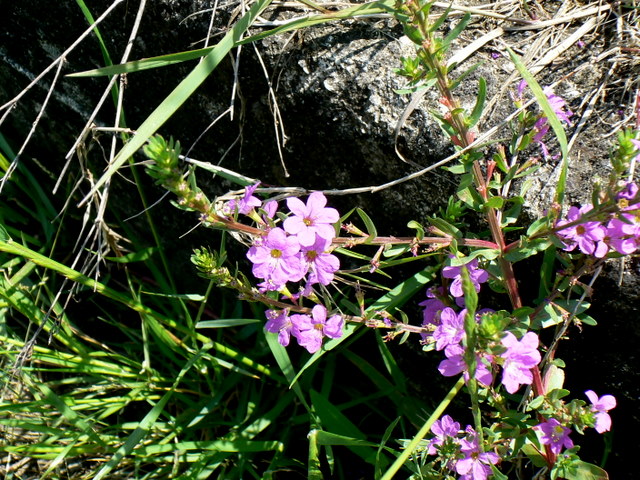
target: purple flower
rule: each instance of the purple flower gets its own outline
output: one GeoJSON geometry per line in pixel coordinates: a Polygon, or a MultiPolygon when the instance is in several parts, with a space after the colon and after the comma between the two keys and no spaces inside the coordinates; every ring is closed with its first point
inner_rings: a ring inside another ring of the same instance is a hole
{"type": "Polygon", "coordinates": [[[619,199],[633,200],[636,196],[638,192],[638,186],[633,182],[627,182],[622,190],[617,194],[616,198],[619,199]]]}
{"type": "Polygon", "coordinates": [[[460,424],[456,422],[448,415],[444,415],[441,419],[435,421],[431,429],[435,436],[434,438],[430,440],[427,453],[430,455],[435,455],[438,453],[435,447],[443,445],[446,441],[452,441],[457,442],[457,436],[460,431],[460,424]]]}
{"type": "Polygon", "coordinates": [[[471,438],[466,438],[461,440],[461,452],[466,456],[456,462],[456,472],[461,475],[460,480],[486,480],[492,471],[490,465],[498,463],[500,458],[495,452],[483,452],[479,444],[479,440],[474,430],[470,426],[466,429],[471,434],[471,438]]]}
{"type": "MultiPolygon", "coordinates": [[[[554,94],[550,86],[542,88],[551,107],[559,120],[564,122],[570,126],[572,125],[570,118],[574,114],[566,106],[566,102],[560,97],[554,94]]],[[[545,157],[549,157],[549,151],[546,145],[543,141],[543,138],[549,130],[549,126],[547,117],[541,116],[534,125],[533,130],[536,132],[532,140],[540,145],[541,148],[545,157]]],[[[518,93],[520,100],[522,97],[522,91],[526,83],[523,79],[518,86],[518,93]]]]}
{"type": "Polygon", "coordinates": [[[543,91],[547,97],[549,103],[554,112],[558,118],[560,120],[564,122],[571,127],[572,124],[570,118],[573,114],[570,110],[566,109],[566,102],[560,97],[554,94],[552,88],[549,86],[543,88],[543,91]]]}
{"type": "Polygon", "coordinates": [[[312,310],[312,316],[297,314],[291,316],[291,320],[293,325],[292,333],[297,339],[299,344],[305,348],[311,353],[314,353],[320,349],[322,345],[323,337],[336,338],[340,338],[343,332],[344,320],[340,315],[334,315],[327,319],[327,311],[325,307],[321,305],[315,305],[312,310]]]}
{"type": "MultiPolygon", "coordinates": [[[[432,325],[437,325],[439,320],[438,314],[447,306],[440,298],[440,297],[444,296],[444,287],[432,287],[427,289],[426,295],[428,298],[424,301],[419,303],[419,305],[424,307],[422,327],[426,327],[432,325]]],[[[432,333],[420,333],[422,343],[426,343],[431,335],[432,337],[432,333]]]]}
{"type": "MultiPolygon", "coordinates": [[[[445,348],[445,354],[448,358],[439,363],[438,370],[443,376],[448,377],[456,375],[464,372],[465,381],[469,379],[468,371],[468,367],[464,359],[465,349],[459,345],[453,345],[445,348]]],[[[493,380],[491,369],[484,363],[483,358],[487,361],[491,363],[493,359],[492,355],[484,357],[476,354],[476,368],[475,377],[483,386],[489,386],[493,380]]]]}
{"type": "Polygon", "coordinates": [[[621,215],[626,221],[619,218],[614,218],[609,221],[606,228],[605,243],[613,248],[619,253],[623,255],[628,255],[634,252],[637,248],[636,240],[640,235],[640,225],[634,222],[635,218],[632,215],[626,214],[621,215]]]}
{"type": "MultiPolygon", "coordinates": [[[[604,239],[606,231],[599,221],[585,221],[563,229],[559,228],[557,234],[562,241],[566,244],[565,251],[572,251],[577,245],[583,253],[590,255],[595,255],[601,257],[606,255],[606,251],[602,254],[603,249],[608,249],[608,247],[600,242],[604,239]]],[[[558,227],[578,221],[581,217],[592,209],[592,205],[586,205],[580,208],[574,206],[569,209],[566,220],[558,222],[558,227]]]]}
{"type": "Polygon", "coordinates": [[[539,341],[537,335],[532,332],[526,333],[519,342],[512,332],[507,332],[500,343],[508,349],[499,356],[504,359],[502,382],[508,392],[512,394],[516,392],[522,384],[531,384],[533,380],[531,369],[537,365],[541,360],[541,355],[537,349],[539,341]]]}
{"type": "Polygon", "coordinates": [[[595,414],[595,428],[598,433],[603,433],[610,430],[611,426],[611,418],[607,412],[612,409],[615,408],[617,403],[615,397],[611,395],[605,395],[599,398],[595,392],[591,390],[589,390],[584,393],[588,397],[592,404],[591,409],[595,414]]]}
{"type": "Polygon", "coordinates": [[[557,455],[562,451],[563,447],[568,448],[572,448],[574,445],[572,441],[569,437],[571,431],[569,428],[562,426],[556,419],[552,418],[532,428],[541,434],[540,440],[543,445],[549,445],[551,451],[557,455]]]}
{"type": "Polygon", "coordinates": [[[464,318],[467,312],[466,308],[458,314],[452,309],[446,306],[440,314],[441,324],[434,330],[433,337],[436,341],[436,350],[441,350],[449,346],[459,344],[464,336],[464,318]]]}
{"type": "Polygon", "coordinates": [[[334,279],[334,274],[340,267],[340,261],[336,256],[326,252],[332,241],[316,235],[315,242],[310,246],[301,246],[301,253],[303,260],[307,265],[309,270],[308,285],[319,283],[323,285],[328,285],[334,279]]]}
{"type": "Polygon", "coordinates": [[[300,245],[305,246],[310,246],[314,244],[316,234],[321,237],[329,240],[335,237],[335,231],[332,224],[338,221],[340,217],[338,212],[333,208],[325,208],[327,200],[325,196],[320,192],[313,192],[308,198],[306,205],[298,198],[292,197],[287,199],[287,205],[293,214],[284,221],[283,226],[286,232],[293,235],[297,235],[300,245]]]}
{"type": "Polygon", "coordinates": [[[281,345],[285,347],[289,345],[292,326],[292,322],[288,315],[289,311],[288,309],[281,310],[281,311],[270,309],[265,312],[267,318],[267,322],[265,325],[265,330],[272,333],[278,333],[278,340],[281,345]]]}
{"type": "Polygon", "coordinates": [[[275,215],[278,208],[278,202],[274,200],[268,200],[262,207],[266,214],[266,218],[273,219],[275,215]]]}
{"type": "Polygon", "coordinates": [[[419,303],[419,305],[424,307],[423,314],[423,321],[422,326],[430,325],[437,323],[436,315],[447,306],[440,298],[444,296],[444,287],[430,287],[426,292],[427,300],[419,303]]]}
{"type": "Polygon", "coordinates": [[[265,285],[273,285],[274,288],[267,288],[267,290],[276,290],[285,285],[287,281],[299,281],[306,272],[301,264],[298,254],[300,247],[296,237],[287,236],[281,228],[274,228],[252,246],[247,253],[247,258],[254,264],[252,270],[255,277],[265,279],[265,285]]]}
{"type": "Polygon", "coordinates": [[[225,214],[232,215],[236,210],[240,213],[246,215],[254,208],[258,207],[262,204],[261,200],[252,195],[260,184],[260,181],[254,185],[245,187],[245,194],[240,200],[231,200],[225,205],[223,210],[225,214]]]}
{"type": "MultiPolygon", "coordinates": [[[[449,266],[443,268],[442,274],[444,278],[454,279],[449,289],[453,297],[463,297],[461,272],[462,266],[449,266]]],[[[480,292],[480,283],[486,282],[488,278],[488,274],[485,270],[478,268],[478,259],[473,259],[465,265],[469,273],[470,278],[477,292],[480,292]]]]}

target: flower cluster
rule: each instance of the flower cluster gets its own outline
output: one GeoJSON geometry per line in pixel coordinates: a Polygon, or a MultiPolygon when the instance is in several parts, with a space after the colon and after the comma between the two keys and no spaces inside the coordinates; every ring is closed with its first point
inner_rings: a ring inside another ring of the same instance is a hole
{"type": "MultiPolygon", "coordinates": [[[[579,416],[583,417],[582,424],[594,427],[598,433],[603,433],[610,430],[611,424],[611,418],[607,412],[616,407],[616,399],[611,395],[605,395],[599,398],[593,390],[589,390],[584,393],[591,402],[591,406],[587,408],[582,408],[579,416]]],[[[564,448],[568,449],[573,448],[574,444],[570,437],[571,429],[555,418],[549,418],[532,428],[538,435],[539,440],[542,445],[546,445],[553,454],[557,455],[561,453],[564,448]]],[[[566,417],[571,418],[568,414],[566,417]]]]}
{"type": "MultiPolygon", "coordinates": [[[[264,281],[259,285],[262,291],[275,291],[282,290],[288,282],[297,282],[306,277],[306,285],[303,293],[308,295],[313,284],[327,285],[333,280],[335,272],[341,267],[338,258],[328,252],[336,232],[332,224],[339,220],[339,215],[336,209],[326,207],[326,197],[320,192],[314,192],[309,197],[306,204],[297,198],[287,198],[287,206],[291,213],[283,222],[283,227],[272,226],[276,208],[271,201],[267,214],[271,222],[263,223],[264,235],[256,240],[247,253],[247,257],[253,263],[252,274],[264,281]]],[[[244,205],[256,204],[244,199],[244,205]]]]}
{"type": "Polygon", "coordinates": [[[435,422],[431,430],[435,435],[429,442],[427,450],[428,455],[437,455],[444,468],[459,475],[461,480],[486,480],[492,473],[491,465],[497,464],[501,458],[494,452],[485,452],[480,443],[476,431],[469,425],[462,431],[459,424],[446,414],[440,419],[435,422]]]}
{"type": "MultiPolygon", "coordinates": [[[[422,344],[435,344],[435,349],[443,352],[447,358],[440,363],[438,369],[443,376],[453,376],[462,373],[468,378],[468,366],[465,357],[465,326],[466,309],[457,312],[446,304],[451,303],[442,287],[434,288],[427,289],[427,300],[419,304],[425,307],[422,327],[428,327],[433,333],[422,333],[422,344]]],[[[523,385],[530,385],[534,379],[531,370],[541,362],[541,356],[538,350],[538,336],[532,332],[528,332],[519,341],[512,332],[505,332],[498,345],[493,345],[491,351],[501,352],[497,355],[486,351],[476,351],[476,366],[474,378],[484,386],[492,385],[494,367],[502,365],[502,378],[501,382],[509,393],[514,393],[523,385]]],[[[462,290],[461,267],[444,267],[443,277],[453,279],[449,291],[458,305],[464,299],[462,290]]],[[[488,272],[478,267],[478,261],[475,259],[465,265],[469,273],[469,277],[476,290],[480,291],[482,283],[488,279],[488,272]]],[[[483,314],[494,312],[489,309],[483,309],[476,313],[476,321],[480,324],[483,314]]]]}
{"type": "MultiPolygon", "coordinates": [[[[288,282],[298,282],[306,278],[301,294],[309,297],[315,284],[327,285],[332,282],[336,271],[340,268],[340,260],[329,252],[335,233],[333,225],[340,217],[336,209],[326,207],[326,197],[320,192],[311,193],[305,205],[300,199],[292,197],[286,200],[289,213],[280,226],[276,225],[277,202],[270,200],[263,202],[253,195],[259,184],[246,187],[242,198],[231,200],[223,206],[222,213],[227,216],[238,214],[247,215],[257,221],[264,234],[255,240],[247,253],[247,258],[253,263],[252,272],[255,277],[264,280],[258,285],[262,292],[284,290],[288,282]],[[256,209],[262,207],[263,217],[257,216],[256,209]]],[[[312,354],[320,349],[324,337],[337,338],[342,336],[344,320],[340,315],[333,315],[327,318],[327,308],[318,304],[312,308],[311,315],[301,314],[289,315],[289,309],[279,310],[270,309],[266,311],[265,331],[278,334],[278,340],[281,345],[288,346],[291,336],[312,354]]]]}
{"type": "Polygon", "coordinates": [[[565,219],[557,223],[557,235],[565,245],[564,250],[573,251],[577,247],[582,253],[600,258],[604,257],[610,252],[614,251],[622,255],[628,255],[637,251],[640,246],[640,202],[636,201],[638,186],[630,181],[616,197],[621,208],[619,213],[609,217],[603,221],[593,218],[592,205],[586,205],[580,208],[575,206],[570,208],[565,219]]]}
{"type": "Polygon", "coordinates": [[[265,312],[268,320],[264,328],[269,332],[278,334],[278,340],[280,344],[286,347],[290,342],[291,334],[297,340],[299,345],[307,349],[310,353],[314,353],[321,348],[324,337],[332,338],[336,339],[341,337],[343,332],[344,320],[342,316],[338,315],[333,315],[327,318],[327,309],[322,305],[315,305],[312,310],[311,315],[298,314],[289,315],[289,310],[268,310],[265,312]]]}

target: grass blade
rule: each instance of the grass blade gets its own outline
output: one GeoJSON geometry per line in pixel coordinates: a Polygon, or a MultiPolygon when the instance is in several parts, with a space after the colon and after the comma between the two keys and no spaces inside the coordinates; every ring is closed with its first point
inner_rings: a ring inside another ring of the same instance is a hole
{"type": "Polygon", "coordinates": [[[110,166],[80,203],[81,205],[87,202],[128,159],[142,147],[145,143],[185,102],[208,77],[240,39],[262,11],[270,4],[272,0],[258,0],[224,37],[160,104],[139,127],[134,135],[117,154],[110,166]]]}
{"type": "Polygon", "coordinates": [[[556,202],[562,206],[564,198],[569,157],[568,146],[566,135],[561,123],[549,102],[543,90],[518,56],[508,47],[506,47],[512,61],[522,77],[527,83],[542,110],[547,118],[549,123],[555,134],[559,144],[562,156],[562,164],[561,171],[556,190],[556,202]]]}

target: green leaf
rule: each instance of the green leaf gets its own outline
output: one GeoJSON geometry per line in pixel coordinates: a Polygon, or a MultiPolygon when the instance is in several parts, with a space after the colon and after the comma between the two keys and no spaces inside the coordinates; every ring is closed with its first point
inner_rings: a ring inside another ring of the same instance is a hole
{"type": "Polygon", "coordinates": [[[355,18],[370,15],[376,15],[393,12],[394,8],[395,0],[382,0],[361,4],[326,14],[316,15],[298,19],[264,32],[251,36],[237,43],[241,45],[255,42],[271,36],[293,30],[300,30],[315,25],[345,19],[355,18]]]}
{"type": "Polygon", "coordinates": [[[554,244],[549,239],[545,238],[539,238],[529,241],[523,237],[521,246],[515,249],[508,251],[504,256],[507,260],[514,263],[535,255],[545,250],[554,244]]]}
{"type": "Polygon", "coordinates": [[[148,260],[158,249],[157,247],[149,247],[136,252],[132,252],[122,256],[116,257],[103,257],[107,260],[111,261],[115,263],[121,263],[126,264],[135,262],[139,262],[148,260]]]}
{"type": "Polygon", "coordinates": [[[583,324],[591,326],[595,326],[597,325],[597,321],[592,317],[586,314],[583,314],[578,316],[578,318],[583,324]]]}
{"type": "Polygon", "coordinates": [[[486,98],[486,82],[484,78],[480,77],[479,82],[478,90],[478,94],[474,108],[471,114],[467,119],[467,125],[470,129],[477,124],[481,116],[483,111],[486,98]]]}
{"type": "Polygon", "coordinates": [[[189,61],[204,57],[213,51],[216,47],[214,46],[201,49],[187,51],[140,59],[122,64],[115,65],[69,74],[65,76],[75,78],[81,78],[107,76],[132,73],[152,69],[164,67],[189,61]]]}
{"type": "Polygon", "coordinates": [[[571,463],[571,469],[564,469],[563,475],[566,480],[609,480],[609,477],[606,471],[595,465],[579,460],[571,463]]]}
{"type": "Polygon", "coordinates": [[[506,48],[512,61],[524,80],[526,81],[533,94],[548,120],[549,124],[553,130],[559,143],[562,156],[562,165],[560,174],[556,189],[556,196],[555,201],[562,206],[565,192],[569,156],[568,149],[568,144],[565,132],[560,121],[555,113],[542,89],[535,79],[533,75],[529,72],[524,64],[516,54],[507,46],[506,48]]]}
{"type": "Polygon", "coordinates": [[[565,371],[553,364],[549,364],[547,368],[544,373],[544,383],[546,387],[546,391],[549,392],[555,389],[562,389],[564,384],[565,376],[564,372],[565,371]]]}
{"type": "Polygon", "coordinates": [[[413,220],[412,220],[407,223],[407,227],[413,229],[417,230],[416,237],[420,240],[424,239],[425,234],[425,230],[423,226],[419,223],[413,220]]]}
{"type": "Polygon", "coordinates": [[[452,41],[456,39],[462,32],[467,26],[471,19],[471,15],[467,12],[463,17],[458,23],[442,41],[441,46],[439,50],[447,50],[452,41]]]}
{"type": "Polygon", "coordinates": [[[356,212],[362,220],[364,222],[366,230],[369,235],[365,243],[372,241],[377,235],[377,230],[373,222],[366,212],[359,208],[356,208],[356,212]]]}
{"type": "Polygon", "coordinates": [[[532,462],[536,467],[541,468],[546,466],[547,464],[545,459],[539,451],[531,444],[526,444],[520,449],[532,462]]]}
{"type": "Polygon", "coordinates": [[[0,226],[0,241],[5,242],[6,242],[12,239],[11,238],[7,231],[1,223],[0,226]]]}
{"type": "Polygon", "coordinates": [[[541,231],[546,227],[548,226],[549,222],[549,217],[544,217],[540,218],[533,222],[528,228],[526,234],[527,236],[531,236],[541,231]]]}
{"type": "Polygon", "coordinates": [[[440,218],[436,217],[430,217],[426,219],[434,226],[444,233],[451,236],[455,238],[462,238],[462,232],[456,227],[452,224],[440,218]]]}
{"type": "Polygon", "coordinates": [[[255,319],[221,319],[217,320],[211,320],[201,321],[195,324],[195,328],[199,329],[202,328],[221,328],[236,327],[244,325],[258,323],[262,323],[261,320],[255,319]]]}
{"type": "Polygon", "coordinates": [[[490,198],[484,203],[483,207],[488,208],[492,208],[501,209],[504,204],[504,200],[502,197],[498,196],[494,196],[490,198]]]}

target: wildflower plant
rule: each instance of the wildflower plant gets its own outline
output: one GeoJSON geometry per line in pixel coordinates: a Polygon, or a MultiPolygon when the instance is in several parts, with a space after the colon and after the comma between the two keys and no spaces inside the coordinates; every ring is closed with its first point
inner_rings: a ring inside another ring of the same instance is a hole
{"type": "Polygon", "coordinates": [[[418,232],[411,238],[381,237],[368,214],[356,209],[366,231],[347,221],[354,212],[341,216],[321,191],[310,192],[305,198],[288,196],[283,204],[265,194],[258,183],[248,186],[237,197],[222,203],[208,200],[193,181],[186,182],[179,168],[178,146],[155,136],[144,149],[151,162],[149,173],[178,197],[177,205],[198,211],[203,225],[248,235],[251,243],[246,255],[252,266],[253,281],[240,274],[219,276],[220,266],[207,267],[212,254],[204,249],[195,252],[192,260],[202,275],[237,291],[242,299],[267,305],[265,334],[277,336],[280,346],[292,348],[291,337],[312,355],[303,370],[355,332],[358,327],[387,330],[386,341],[413,334],[426,352],[443,357],[437,370],[445,377],[460,377],[448,396],[413,439],[400,441],[405,449],[381,478],[389,478],[411,458],[415,469],[428,478],[503,479],[513,463],[521,469],[527,458],[539,471],[532,476],[548,472],[551,478],[607,478],[604,471],[579,459],[577,440],[587,427],[603,433],[611,429],[609,411],[617,405],[614,396],[584,392],[591,405],[564,389],[563,363],[556,355],[558,344],[572,324],[596,324],[585,312],[589,305],[571,298],[577,293],[587,293],[578,279],[597,270],[606,259],[635,253],[640,245],[640,199],[636,184],[626,179],[638,150],[637,132],[627,131],[619,136],[619,149],[612,154],[613,172],[607,185],[595,187],[592,205],[570,206],[563,215],[566,145],[561,133],[562,125],[571,126],[573,114],[562,99],[548,87],[542,89],[513,54],[512,58],[524,77],[511,97],[522,112],[512,121],[510,140],[489,157],[485,147],[475,145],[476,127],[483,111],[486,89],[484,79],[478,79],[478,97],[471,112],[462,107],[454,92],[469,72],[452,79],[444,57],[447,50],[469,21],[467,14],[445,38],[437,33],[447,13],[434,20],[430,15],[432,2],[413,0],[396,3],[393,12],[416,47],[416,57],[404,58],[398,72],[408,80],[408,91],[435,86],[447,113],[433,114],[459,153],[458,165],[445,167],[461,179],[455,198],[449,200],[448,216],[427,218],[428,228],[414,221],[408,224],[418,232]],[[392,304],[374,303],[358,288],[352,298],[338,286],[356,272],[375,272],[390,265],[404,254],[405,262],[428,262],[432,265],[421,322],[415,326],[392,304]],[[546,158],[559,158],[548,144],[552,129],[559,137],[564,173],[556,191],[556,203],[515,238],[507,232],[517,221],[524,197],[510,193],[512,182],[536,171],[531,147],[537,143],[546,158]],[[525,306],[513,263],[541,254],[545,271],[556,271],[556,278],[544,277],[539,289],[544,295],[525,306]],[[462,430],[458,421],[441,412],[464,386],[469,397],[473,422],[462,430]],[[468,225],[460,221],[465,210],[481,216],[489,226],[487,234],[460,230],[468,225]],[[485,288],[506,293],[510,308],[494,310],[495,305],[481,305],[485,288]],[[359,269],[342,270],[342,254],[370,260],[359,269]],[[376,256],[354,255],[359,246],[379,246],[376,256]],[[525,107],[529,87],[543,111],[525,107]]]}
{"type": "MultiPolygon", "coordinates": [[[[384,342],[413,342],[439,362],[431,375],[456,379],[448,394],[423,421],[417,432],[405,426],[402,438],[376,447],[376,478],[390,479],[404,466],[414,478],[478,480],[515,478],[607,479],[606,471],[579,458],[580,438],[588,428],[604,435],[615,427],[610,414],[617,402],[611,394],[590,390],[572,393],[564,388],[564,362],[557,355],[562,340],[575,327],[595,325],[584,299],[591,289],[580,280],[597,272],[607,260],[636,254],[640,246],[640,194],[631,172],[640,152],[640,132],[630,129],[620,132],[609,179],[594,186],[590,204],[566,206],[567,144],[563,129],[574,125],[573,111],[550,87],[541,87],[512,51],[510,56],[523,79],[510,95],[519,113],[512,118],[506,138],[489,145],[480,143],[478,126],[485,109],[486,81],[478,78],[476,103],[467,110],[456,95],[457,87],[469,80],[475,68],[461,73],[447,63],[447,51],[471,20],[467,13],[447,35],[439,34],[449,12],[433,16],[434,1],[408,0],[382,6],[398,20],[415,47],[415,55],[401,59],[397,73],[406,79],[406,93],[434,87],[443,110],[431,112],[457,153],[457,163],[444,167],[458,179],[458,187],[439,215],[407,222],[411,233],[404,237],[380,236],[371,215],[358,208],[342,213],[332,206],[329,192],[275,187],[225,171],[227,179],[243,187],[220,198],[211,198],[198,185],[194,163],[185,169],[179,143],[153,135],[144,146],[147,174],[173,195],[173,205],[197,216],[199,225],[225,232],[219,248],[197,248],[190,259],[199,275],[215,285],[229,290],[260,313],[264,337],[291,389],[317,425],[313,402],[323,402],[313,391],[308,398],[301,393],[300,376],[335,349],[345,348],[368,330],[382,331],[384,342]],[[520,217],[525,192],[512,192],[519,182],[534,173],[540,161],[558,161],[562,171],[554,200],[543,216],[528,224],[520,217]],[[419,275],[400,281],[399,287],[377,298],[375,275],[391,276],[393,266],[411,263],[423,266],[419,275]],[[522,290],[531,286],[531,278],[517,278],[514,263],[538,257],[541,270],[538,298],[522,290]],[[470,407],[469,419],[455,418],[444,412],[456,396],[465,397],[470,407]],[[225,244],[231,236],[246,246],[243,258],[230,258],[225,244]],[[408,302],[423,308],[420,316],[411,319],[401,308],[408,302]],[[293,349],[302,365],[294,375],[289,354],[293,349]],[[480,232],[469,226],[481,224],[480,232]]],[[[366,446],[364,439],[332,436],[316,427],[308,435],[316,457],[318,444],[366,446]]],[[[246,439],[232,431],[224,446],[246,439]]],[[[0,229],[2,248],[9,249],[8,233],[0,229]]],[[[133,152],[140,140],[136,137],[125,147],[133,152]]],[[[165,333],[178,346],[186,342],[165,333]]],[[[258,16],[261,9],[252,7],[248,14],[258,16]]],[[[393,435],[395,424],[389,427],[386,440],[393,435]]],[[[196,335],[188,340],[194,344],[203,339],[196,335]]]]}

